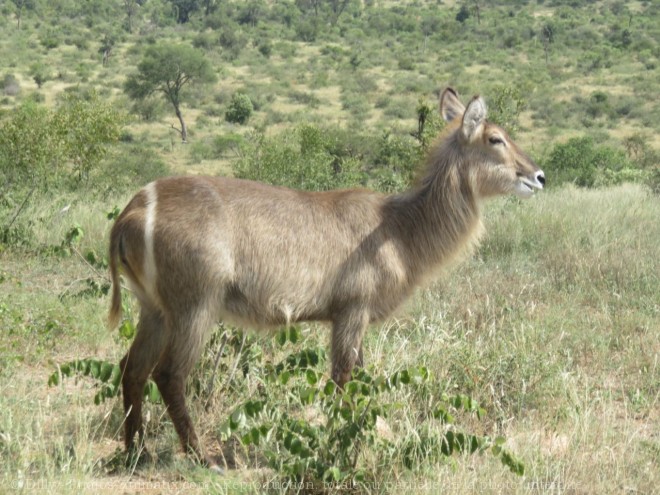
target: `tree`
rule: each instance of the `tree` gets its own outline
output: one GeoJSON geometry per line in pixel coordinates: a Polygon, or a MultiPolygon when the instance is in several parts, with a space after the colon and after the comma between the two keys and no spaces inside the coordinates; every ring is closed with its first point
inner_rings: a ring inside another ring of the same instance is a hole
{"type": "Polygon", "coordinates": [[[132,34],[133,28],[133,20],[136,14],[139,7],[138,0],[123,0],[123,5],[127,16],[126,27],[128,32],[132,34]]]}
{"type": "Polygon", "coordinates": [[[17,29],[21,28],[22,13],[24,8],[34,8],[33,0],[13,0],[16,10],[17,25],[17,29]]]}
{"type": "Polygon", "coordinates": [[[351,0],[296,0],[295,3],[299,10],[305,14],[309,14],[313,12],[314,17],[318,18],[320,14],[327,14],[331,24],[336,25],[339,18],[349,4],[351,0]]]}
{"type": "Polygon", "coordinates": [[[467,5],[463,4],[460,8],[459,11],[455,17],[458,22],[463,23],[470,17],[469,7],[468,9],[467,5]]]}
{"type": "Polygon", "coordinates": [[[115,40],[114,36],[110,35],[111,34],[106,33],[101,41],[101,45],[98,52],[102,54],[102,64],[104,67],[107,65],[112,52],[115,45],[115,40]]]}
{"type": "Polygon", "coordinates": [[[339,18],[348,5],[351,0],[330,0],[330,4],[333,14],[331,24],[336,25],[339,18]]]}
{"type": "Polygon", "coordinates": [[[554,30],[552,25],[548,23],[548,24],[543,25],[541,32],[541,39],[543,44],[545,56],[546,66],[548,63],[550,46],[554,41],[554,30]]]}
{"type": "MultiPolygon", "coordinates": [[[[177,19],[177,23],[183,24],[189,21],[191,13],[199,9],[200,5],[198,0],[170,0],[175,10],[177,19]]],[[[209,7],[207,3],[207,13],[209,7]]]]}
{"type": "Polygon", "coordinates": [[[187,142],[187,129],[181,111],[181,93],[184,86],[192,82],[209,83],[215,81],[215,74],[201,51],[186,45],[159,44],[148,48],[142,60],[138,65],[138,73],[129,76],[123,88],[130,98],[137,100],[142,100],[155,93],[161,93],[173,106],[181,126],[179,130],[183,142],[187,142]]]}

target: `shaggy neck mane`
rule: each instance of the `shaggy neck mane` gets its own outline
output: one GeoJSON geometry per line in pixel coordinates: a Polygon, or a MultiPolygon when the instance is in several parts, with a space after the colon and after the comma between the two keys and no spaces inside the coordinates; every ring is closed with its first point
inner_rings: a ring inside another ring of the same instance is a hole
{"type": "Polygon", "coordinates": [[[477,242],[482,231],[479,204],[471,185],[468,173],[469,165],[461,154],[456,129],[451,125],[429,152],[425,171],[416,187],[406,192],[387,198],[385,209],[387,219],[393,223],[392,227],[401,240],[400,246],[405,252],[404,256],[410,268],[411,282],[433,275],[434,270],[442,267],[469,251],[477,242]]]}

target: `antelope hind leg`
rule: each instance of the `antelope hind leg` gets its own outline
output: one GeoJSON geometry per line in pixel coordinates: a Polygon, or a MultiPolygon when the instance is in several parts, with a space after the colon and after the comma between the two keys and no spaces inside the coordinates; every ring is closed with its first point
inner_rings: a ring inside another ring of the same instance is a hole
{"type": "Polygon", "coordinates": [[[197,312],[174,320],[171,330],[172,338],[170,344],[153,372],[153,376],[177,433],[184,452],[192,455],[199,461],[216,471],[221,471],[216,462],[205,454],[203,447],[197,435],[186,404],[185,393],[186,380],[191,370],[201,354],[206,335],[213,322],[206,311],[197,312]]]}
{"type": "Polygon", "coordinates": [[[136,337],[128,352],[121,361],[123,401],[125,414],[125,431],[124,440],[126,449],[129,454],[137,454],[144,453],[144,429],[141,412],[143,397],[143,392],[148,376],[160,358],[168,341],[162,316],[158,311],[153,310],[142,306],[136,337]],[[135,434],[139,436],[139,443],[135,445],[135,434]]]}

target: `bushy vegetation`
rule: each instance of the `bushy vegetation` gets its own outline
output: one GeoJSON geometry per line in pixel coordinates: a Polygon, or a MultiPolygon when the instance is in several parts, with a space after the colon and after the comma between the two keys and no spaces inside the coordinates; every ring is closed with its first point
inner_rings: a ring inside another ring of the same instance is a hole
{"type": "Polygon", "coordinates": [[[601,145],[597,145],[591,137],[571,138],[568,142],[556,145],[552,150],[548,158],[544,163],[544,168],[557,184],[562,184],[566,182],[572,182],[577,186],[592,187],[598,185],[616,184],[625,181],[633,181],[643,175],[643,171],[633,165],[626,155],[624,151],[601,145]]]}
{"type": "Polygon", "coordinates": [[[229,122],[240,124],[245,124],[249,121],[254,109],[252,102],[247,94],[237,93],[233,95],[225,116],[225,119],[229,122]]]}
{"type": "Polygon", "coordinates": [[[371,493],[414,492],[422,481],[435,492],[652,492],[658,484],[658,442],[651,426],[658,423],[658,225],[660,189],[660,102],[660,8],[653,2],[555,0],[506,2],[368,1],[124,1],[17,0],[0,4],[0,28],[7,33],[0,44],[0,251],[0,376],[7,385],[0,399],[0,483],[30,491],[30,483],[45,477],[54,492],[96,492],[93,481],[150,479],[172,483],[170,491],[227,492],[227,480],[238,482],[243,492],[288,492],[287,482],[311,481],[313,490],[348,488],[371,493]],[[484,206],[488,236],[472,259],[414,300],[408,313],[369,332],[365,346],[368,368],[357,373],[344,394],[327,388],[326,332],[314,324],[282,331],[274,340],[219,326],[189,385],[195,419],[213,455],[238,468],[219,481],[176,456],[178,446],[153,384],[147,390],[147,433],[156,443],[156,463],[126,467],[118,441],[122,423],[116,364],[135,333],[133,303],[124,301],[127,318],[117,334],[104,330],[108,286],[105,253],[110,222],[135,191],[153,179],[175,173],[217,173],[312,190],[367,186],[387,193],[408,188],[442,124],[437,114],[437,91],[448,82],[465,96],[484,94],[491,120],[502,125],[545,170],[549,189],[527,203],[508,198],[484,206]],[[43,389],[48,377],[64,387],[43,389]]]}

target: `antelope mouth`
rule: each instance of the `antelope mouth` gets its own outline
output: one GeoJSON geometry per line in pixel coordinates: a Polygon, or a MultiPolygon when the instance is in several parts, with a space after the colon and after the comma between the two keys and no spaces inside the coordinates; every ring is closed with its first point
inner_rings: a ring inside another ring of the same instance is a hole
{"type": "Polygon", "coordinates": [[[526,177],[519,177],[516,183],[515,191],[517,195],[525,198],[529,197],[533,195],[536,189],[543,189],[545,181],[544,177],[541,173],[532,180],[526,177]]]}

